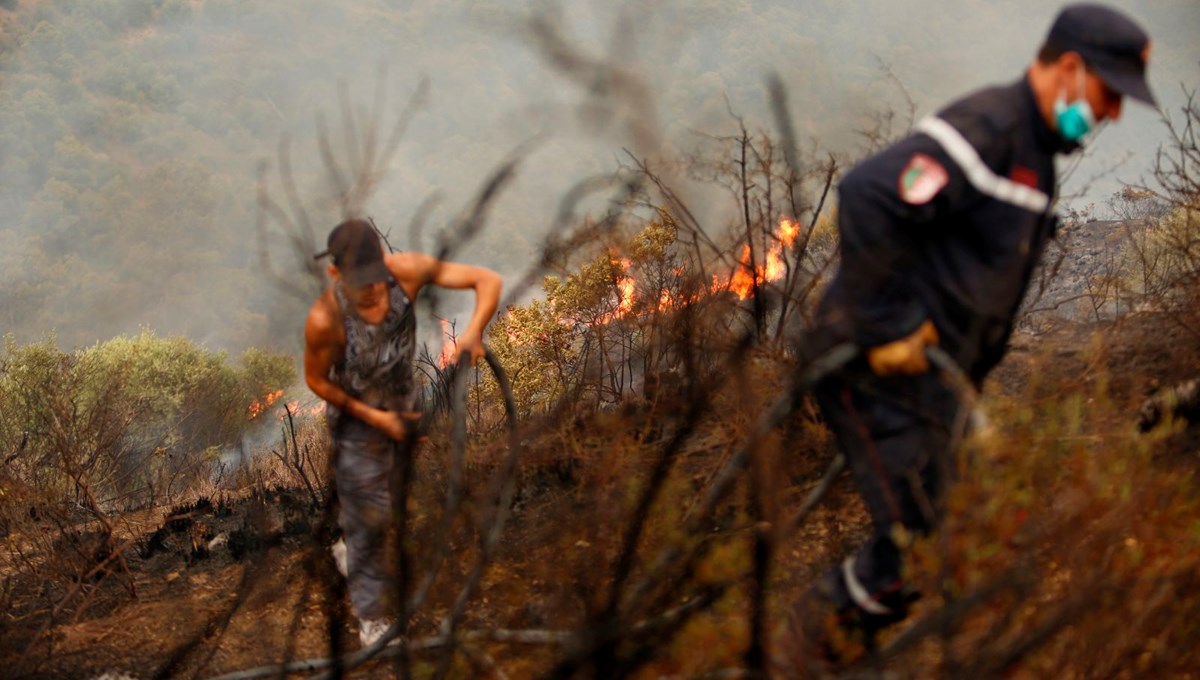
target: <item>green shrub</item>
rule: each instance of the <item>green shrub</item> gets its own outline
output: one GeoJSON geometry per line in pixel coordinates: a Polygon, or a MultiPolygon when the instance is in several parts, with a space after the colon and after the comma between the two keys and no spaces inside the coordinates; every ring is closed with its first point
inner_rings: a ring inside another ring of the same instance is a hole
{"type": "Polygon", "coordinates": [[[222,352],[211,352],[182,337],[163,338],[148,330],[136,336],[115,338],[69,354],[58,349],[53,338],[20,346],[10,335],[0,358],[0,450],[13,457],[12,471],[19,482],[35,487],[44,500],[53,503],[71,499],[84,505],[136,505],[160,501],[204,478],[214,458],[204,452],[238,442],[251,424],[247,407],[267,394],[291,385],[296,379],[292,357],[260,350],[248,350],[234,363],[222,352]]]}

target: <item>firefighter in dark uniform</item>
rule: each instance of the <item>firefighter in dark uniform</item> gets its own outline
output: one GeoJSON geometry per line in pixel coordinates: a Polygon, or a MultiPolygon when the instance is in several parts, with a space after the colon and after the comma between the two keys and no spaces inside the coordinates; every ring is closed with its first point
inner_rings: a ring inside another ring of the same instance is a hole
{"type": "Polygon", "coordinates": [[[1148,36],[1126,16],[1103,6],[1087,4],[1066,7],[1056,19],[1034,63],[1020,81],[976,92],[918,123],[912,135],[857,165],[839,183],[840,269],[821,302],[819,330],[809,342],[818,349],[849,341],[863,349],[862,359],[821,383],[816,400],[847,458],[873,522],[873,534],[863,548],[822,578],[796,608],[793,631],[801,639],[800,654],[831,654],[830,639],[860,636],[868,645],[878,629],[904,618],[912,596],[901,579],[902,551],[911,538],[937,527],[946,479],[946,460],[960,404],[944,377],[930,370],[924,349],[934,344],[944,350],[977,386],[1002,358],[1031,274],[1048,240],[1054,236],[1055,154],[1075,152],[1100,123],[1119,118],[1123,96],[1154,104],[1144,76],[1149,48],[1148,36]]]}

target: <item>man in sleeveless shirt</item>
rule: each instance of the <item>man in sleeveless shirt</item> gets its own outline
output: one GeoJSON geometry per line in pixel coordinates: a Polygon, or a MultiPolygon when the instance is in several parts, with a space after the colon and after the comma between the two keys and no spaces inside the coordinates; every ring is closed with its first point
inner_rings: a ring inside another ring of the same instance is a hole
{"type": "Polygon", "coordinates": [[[1145,76],[1150,39],[1124,14],[1100,5],[1080,4],[1062,9],[1036,58],[1019,81],[973,93],[917,124],[914,134],[858,164],[839,183],[840,269],[821,302],[813,351],[848,341],[863,349],[863,358],[822,382],[815,395],[842,449],[873,521],[873,532],[865,546],[822,578],[796,609],[793,631],[802,662],[860,653],[861,649],[836,649],[831,641],[852,638],[869,647],[876,631],[905,617],[912,594],[902,579],[903,551],[911,538],[938,526],[949,452],[960,403],[946,379],[929,369],[925,347],[938,344],[977,386],[1002,358],[1032,271],[1054,229],[1055,155],[1076,151],[1100,123],[1120,118],[1123,96],[1154,104],[1145,76]]]}
{"type": "Polygon", "coordinates": [[[395,443],[404,439],[420,417],[413,411],[417,392],[413,364],[416,342],[415,299],[426,284],[475,291],[475,308],[465,332],[457,340],[457,351],[474,362],[484,355],[483,332],[498,306],[502,279],[490,269],[442,261],[424,254],[404,252],[386,254],[374,226],[362,219],[350,219],[338,225],[329,235],[327,251],[319,255],[333,258],[327,270],[332,283],[309,310],[305,327],[304,373],[309,388],[327,403],[327,416],[334,447],[334,481],[340,505],[338,520],[343,532],[345,571],[351,603],[360,621],[360,639],[365,647],[385,632],[394,614],[385,541],[392,510],[389,481],[397,450],[395,443]]]}

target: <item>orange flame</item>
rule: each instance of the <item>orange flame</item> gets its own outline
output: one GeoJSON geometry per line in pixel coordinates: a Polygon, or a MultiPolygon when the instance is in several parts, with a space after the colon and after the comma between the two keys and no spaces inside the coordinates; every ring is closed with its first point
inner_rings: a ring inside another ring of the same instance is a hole
{"type": "Polygon", "coordinates": [[[785,216],[781,218],[780,224],[775,233],[775,241],[768,250],[763,266],[751,262],[751,248],[747,245],[743,247],[738,266],[731,276],[723,280],[714,274],[712,291],[728,290],[742,300],[748,299],[754,292],[755,288],[764,283],[781,280],[786,273],[786,262],[784,256],[784,249],[791,246],[799,235],[801,230],[799,224],[785,216]]]}
{"type": "Polygon", "coordinates": [[[605,324],[617,319],[624,318],[634,310],[636,281],[628,272],[633,263],[627,258],[613,259],[612,264],[620,267],[621,273],[617,275],[616,286],[618,295],[616,305],[612,311],[603,314],[597,319],[596,324],[605,324]]]}
{"type": "Polygon", "coordinates": [[[441,328],[443,335],[443,345],[438,358],[438,364],[440,369],[445,369],[454,364],[457,358],[457,342],[453,334],[450,322],[445,319],[440,319],[441,328]]]}
{"type": "MultiPolygon", "coordinates": [[[[763,284],[783,279],[787,272],[785,249],[792,246],[801,233],[801,225],[784,215],[775,231],[773,241],[761,264],[752,261],[750,245],[743,246],[736,269],[729,275],[724,277],[714,274],[710,293],[730,291],[743,301],[754,295],[755,288],[761,288],[763,284]]],[[[594,324],[605,324],[617,319],[624,318],[633,313],[635,306],[636,281],[630,273],[632,262],[627,258],[615,259],[611,261],[621,269],[616,278],[617,300],[613,310],[601,315],[594,324]]],[[[656,310],[665,312],[695,300],[689,296],[679,296],[667,290],[661,290],[656,310]]],[[[514,331],[510,329],[510,337],[515,344],[521,340],[514,331]]]]}
{"type": "Polygon", "coordinates": [[[619,297],[615,312],[618,318],[622,318],[632,312],[634,305],[634,296],[636,283],[632,276],[627,275],[632,263],[629,259],[621,258],[620,263],[623,274],[618,277],[617,282],[619,297]]]}
{"type": "Polygon", "coordinates": [[[249,405],[249,419],[254,419],[271,406],[283,395],[283,389],[279,389],[264,396],[262,400],[256,400],[249,405]]]}

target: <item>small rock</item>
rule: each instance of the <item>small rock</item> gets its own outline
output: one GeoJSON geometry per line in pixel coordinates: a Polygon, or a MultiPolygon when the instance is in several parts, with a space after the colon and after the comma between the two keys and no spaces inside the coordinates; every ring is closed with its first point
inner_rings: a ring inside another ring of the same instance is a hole
{"type": "Polygon", "coordinates": [[[208,551],[212,551],[216,548],[227,544],[228,540],[228,534],[224,532],[211,539],[207,544],[208,551]]]}

